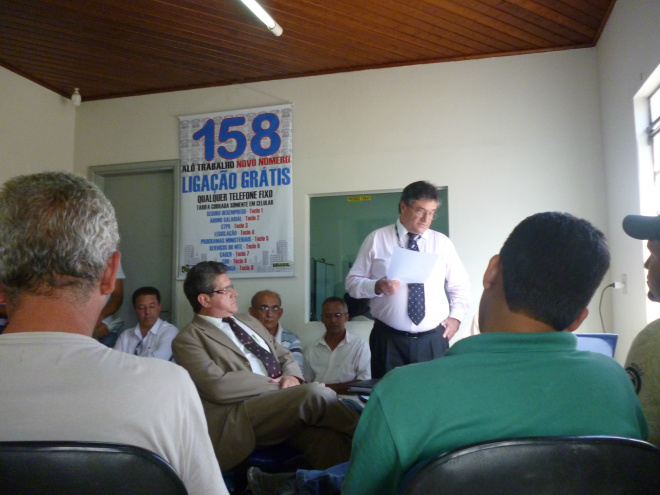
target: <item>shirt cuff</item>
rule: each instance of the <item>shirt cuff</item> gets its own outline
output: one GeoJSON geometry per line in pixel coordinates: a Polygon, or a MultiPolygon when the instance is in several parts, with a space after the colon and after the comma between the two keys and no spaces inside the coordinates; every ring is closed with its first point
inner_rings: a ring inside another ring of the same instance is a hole
{"type": "Polygon", "coordinates": [[[450,310],[448,317],[453,318],[459,321],[461,324],[463,320],[465,315],[465,311],[461,310],[450,310]]]}
{"type": "Polygon", "coordinates": [[[371,297],[381,297],[384,295],[382,294],[376,294],[375,289],[376,291],[376,284],[379,280],[369,280],[369,281],[365,283],[364,288],[365,292],[371,295],[368,296],[371,297]]]}

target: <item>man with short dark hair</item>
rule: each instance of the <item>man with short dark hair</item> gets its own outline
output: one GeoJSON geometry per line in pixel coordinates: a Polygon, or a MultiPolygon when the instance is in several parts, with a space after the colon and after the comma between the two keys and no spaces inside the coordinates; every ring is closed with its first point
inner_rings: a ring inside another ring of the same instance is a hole
{"type": "Polygon", "coordinates": [[[299,338],[292,332],[286,329],[280,324],[280,320],[283,314],[282,301],[278,293],[270,290],[263,290],[254,294],[251,300],[251,306],[248,310],[250,315],[259,320],[277,342],[290,351],[302,370],[303,364],[302,348],[299,338]]]}
{"type": "Polygon", "coordinates": [[[153,359],[145,359],[112,350],[92,338],[92,333],[107,297],[113,290],[120,259],[117,249],[119,238],[114,210],[109,201],[95,185],[81,177],[59,171],[18,177],[7,181],[0,191],[0,301],[7,304],[9,324],[0,338],[0,418],[0,441],[66,440],[123,443],[148,449],[168,461],[183,482],[190,495],[228,494],[217,463],[208,461],[213,454],[199,397],[187,373],[175,364],[153,359]]]}
{"type": "Polygon", "coordinates": [[[370,367],[370,353],[367,343],[358,337],[347,332],[345,325],[349,318],[347,304],[343,299],[334,296],[325,299],[322,305],[321,319],[326,329],[325,334],[318,340],[307,347],[304,352],[304,366],[303,371],[306,379],[323,383],[340,394],[347,394],[349,385],[360,380],[367,380],[371,378],[370,367]]]}
{"type": "Polygon", "coordinates": [[[353,298],[371,298],[371,314],[375,319],[370,338],[372,377],[379,378],[397,366],[426,361],[443,356],[467,311],[470,298],[469,279],[452,243],[444,234],[429,229],[440,204],[436,186],[424,181],[411,183],[403,190],[399,204],[399,217],[395,224],[378,229],[367,236],[346,279],[346,289],[353,298]],[[426,281],[419,283],[402,284],[397,280],[389,280],[387,270],[394,251],[399,248],[439,255],[437,260],[426,281]]]}
{"type": "Polygon", "coordinates": [[[137,289],[132,296],[133,306],[138,319],[138,323],[135,328],[125,330],[118,339],[113,349],[139,356],[146,357],[153,357],[166,360],[172,360],[172,342],[178,333],[178,329],[173,325],[159,318],[161,311],[161,298],[159,290],[154,287],[146,286],[137,289]]]}
{"type": "Polygon", "coordinates": [[[231,469],[242,461],[257,447],[286,443],[302,451],[314,468],[324,468],[348,460],[353,433],[357,423],[358,414],[340,402],[335,392],[321,384],[304,382],[300,368],[289,351],[280,345],[258,320],[248,315],[237,314],[237,295],[227,274],[227,265],[214,261],[200,262],[188,271],[184,284],[184,291],[195,313],[192,322],[180,332],[173,342],[173,351],[176,362],[188,370],[201,396],[217,458],[224,469],[231,469]]]}
{"type": "Polygon", "coordinates": [[[350,462],[323,474],[301,471],[285,479],[272,478],[252,469],[248,474],[253,495],[264,495],[262,487],[275,484],[305,488],[302,493],[336,493],[340,484],[342,495],[394,495],[407,472],[423,459],[474,443],[520,437],[580,435],[608,435],[645,439],[647,426],[638,400],[623,368],[610,357],[577,349],[577,338],[572,334],[588,315],[587,305],[609,267],[609,254],[604,235],[588,222],[563,213],[550,212],[533,215],[521,222],[508,237],[499,254],[492,257],[483,276],[483,291],[479,309],[480,334],[460,340],[451,347],[444,358],[395,369],[388,373],[373,390],[356,430],[350,462]],[[318,483],[333,475],[331,491],[320,491],[318,483]]]}
{"type": "MultiPolygon", "coordinates": [[[[660,446],[660,365],[660,318],[650,323],[637,335],[632,344],[625,363],[626,370],[633,381],[637,393],[649,425],[649,435],[648,440],[656,445],[660,446]]],[[[644,265],[647,270],[648,296],[649,300],[660,303],[660,217],[651,217],[636,215],[627,215],[623,221],[623,229],[631,237],[641,240],[647,240],[647,247],[650,254],[644,265]]]]}

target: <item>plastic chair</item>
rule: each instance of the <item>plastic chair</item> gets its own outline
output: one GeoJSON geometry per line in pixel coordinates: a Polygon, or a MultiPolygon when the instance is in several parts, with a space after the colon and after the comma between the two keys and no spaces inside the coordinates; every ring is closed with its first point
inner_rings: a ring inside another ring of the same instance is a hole
{"type": "Polygon", "coordinates": [[[455,450],[426,461],[413,468],[402,484],[399,495],[407,495],[630,495],[660,495],[660,449],[644,441],[615,437],[536,437],[504,440],[482,443],[455,450]]]}
{"type": "Polygon", "coordinates": [[[28,442],[0,442],[0,493],[18,495],[187,495],[187,490],[177,474],[167,462],[154,453],[139,447],[112,443],[49,441],[32,441],[28,442]]]}

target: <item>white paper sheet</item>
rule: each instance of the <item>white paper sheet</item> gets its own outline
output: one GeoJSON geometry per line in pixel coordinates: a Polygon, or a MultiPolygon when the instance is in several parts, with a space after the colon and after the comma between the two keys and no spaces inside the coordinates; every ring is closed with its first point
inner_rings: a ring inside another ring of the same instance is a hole
{"type": "Polygon", "coordinates": [[[398,247],[395,247],[388,269],[387,276],[388,280],[398,280],[403,283],[424,283],[430,276],[439,258],[439,254],[429,253],[422,253],[398,247]]]}

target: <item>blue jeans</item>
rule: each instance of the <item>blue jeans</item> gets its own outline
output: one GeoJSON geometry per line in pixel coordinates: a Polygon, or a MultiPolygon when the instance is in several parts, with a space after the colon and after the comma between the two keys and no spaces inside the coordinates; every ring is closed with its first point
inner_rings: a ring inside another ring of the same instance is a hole
{"type": "Polygon", "coordinates": [[[336,495],[340,494],[342,485],[348,469],[348,461],[334,466],[323,471],[317,470],[298,470],[296,473],[296,483],[297,493],[301,495],[336,495]]]}

